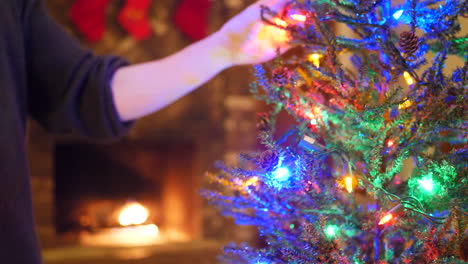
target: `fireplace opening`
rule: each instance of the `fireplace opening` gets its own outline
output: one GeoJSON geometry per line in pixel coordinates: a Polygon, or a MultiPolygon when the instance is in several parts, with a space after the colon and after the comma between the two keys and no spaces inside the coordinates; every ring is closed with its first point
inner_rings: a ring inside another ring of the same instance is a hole
{"type": "Polygon", "coordinates": [[[88,246],[120,246],[149,245],[172,241],[188,241],[196,238],[200,232],[200,218],[199,175],[193,175],[196,156],[195,145],[191,142],[163,142],[123,141],[112,145],[102,145],[79,142],[61,142],[55,145],[55,166],[54,170],[55,184],[55,225],[57,233],[65,237],[73,237],[78,243],[88,246]]]}

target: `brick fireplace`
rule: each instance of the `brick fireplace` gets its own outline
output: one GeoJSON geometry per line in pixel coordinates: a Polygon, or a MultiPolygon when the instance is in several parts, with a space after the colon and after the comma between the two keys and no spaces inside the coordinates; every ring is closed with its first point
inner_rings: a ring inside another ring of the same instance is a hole
{"type": "MultiPolygon", "coordinates": [[[[113,145],[101,145],[73,136],[51,136],[33,121],[29,122],[28,138],[31,168],[33,199],[37,230],[43,251],[45,264],[104,263],[137,263],[141,264],[190,263],[216,263],[216,257],[223,245],[231,241],[256,241],[257,236],[254,228],[235,226],[232,220],[223,218],[199,196],[199,189],[203,187],[203,174],[208,170],[214,170],[213,165],[216,160],[225,160],[229,163],[236,162],[238,152],[254,150],[256,146],[255,115],[258,106],[248,92],[250,80],[249,67],[238,67],[226,71],[192,93],[166,108],[137,122],[127,137],[113,145]],[[149,215],[144,225],[155,224],[164,235],[180,238],[153,245],[133,246],[106,246],[86,245],[80,237],[82,233],[97,234],[102,230],[119,228],[116,215],[126,204],[137,202],[149,209],[149,215]]],[[[188,41],[176,30],[155,30],[154,36],[143,42],[136,42],[121,31],[115,22],[108,20],[108,30],[102,42],[89,47],[99,54],[115,54],[123,56],[134,62],[141,62],[166,56],[187,45],[188,41]]],[[[210,27],[217,29],[230,17],[239,12],[249,1],[236,6],[231,6],[221,1],[213,3],[210,27]]],[[[154,27],[171,26],[171,18],[167,15],[173,11],[174,1],[163,0],[152,3],[152,22],[154,27]]],[[[71,6],[72,0],[46,0],[47,4],[54,18],[67,28],[72,34],[76,33],[72,28],[65,12],[71,6]]],[[[114,1],[109,12],[108,17],[115,17],[120,1],[114,1]]]]}
{"type": "MultiPolygon", "coordinates": [[[[58,234],[76,234],[81,242],[85,241],[82,236],[91,238],[102,230],[128,225],[153,224],[159,231],[159,237],[169,241],[187,241],[200,237],[200,211],[201,200],[197,190],[201,188],[200,177],[194,175],[196,150],[194,142],[175,141],[153,142],[123,140],[110,145],[102,145],[76,141],[56,143],[54,149],[54,174],[55,226],[58,234]],[[122,211],[126,206],[130,210],[127,217],[122,211]],[[143,219],[130,219],[144,213],[143,219]],[[131,218],[125,221],[121,217],[131,218]]],[[[110,245],[127,241],[108,241],[110,245]]]]}

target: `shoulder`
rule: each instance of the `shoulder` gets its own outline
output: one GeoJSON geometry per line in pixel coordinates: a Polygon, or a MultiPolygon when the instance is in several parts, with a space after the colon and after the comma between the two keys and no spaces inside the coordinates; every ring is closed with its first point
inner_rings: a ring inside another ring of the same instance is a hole
{"type": "Polygon", "coordinates": [[[21,20],[25,21],[29,16],[34,9],[35,6],[40,4],[42,0],[5,0],[7,1],[2,1],[0,2],[5,2],[13,7],[18,15],[21,19],[21,20]]]}

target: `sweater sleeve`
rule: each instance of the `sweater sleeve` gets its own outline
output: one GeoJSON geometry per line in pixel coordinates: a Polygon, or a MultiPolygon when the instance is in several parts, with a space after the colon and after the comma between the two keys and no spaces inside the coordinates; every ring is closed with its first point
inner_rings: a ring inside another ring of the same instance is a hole
{"type": "Polygon", "coordinates": [[[43,5],[40,0],[33,0],[27,5],[24,20],[24,32],[26,52],[26,58],[28,77],[28,105],[30,114],[51,132],[60,133],[75,133],[83,136],[104,139],[118,137],[126,132],[132,123],[122,123],[115,108],[111,87],[112,77],[118,68],[128,64],[123,59],[113,56],[95,56],[89,51],[81,47],[61,28],[48,16],[43,5]]]}

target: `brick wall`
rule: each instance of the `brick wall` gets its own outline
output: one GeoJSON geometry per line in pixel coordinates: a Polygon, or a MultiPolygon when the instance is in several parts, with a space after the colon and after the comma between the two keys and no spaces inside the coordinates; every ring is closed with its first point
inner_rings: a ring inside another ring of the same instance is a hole
{"type": "MultiPolygon", "coordinates": [[[[255,122],[256,102],[248,93],[250,78],[249,67],[237,67],[225,71],[205,85],[166,108],[138,121],[128,136],[127,140],[161,141],[182,139],[194,142],[199,150],[196,156],[196,174],[202,176],[206,170],[213,170],[213,162],[223,156],[230,163],[235,161],[238,152],[252,150],[256,144],[255,122]]],[[[141,62],[161,58],[179,50],[190,43],[173,26],[170,15],[178,2],[169,0],[154,1],[150,11],[155,34],[148,40],[137,42],[123,32],[116,22],[116,14],[123,1],[113,1],[108,13],[108,29],[103,40],[96,44],[82,43],[92,49],[98,54],[116,54],[124,57],[133,62],[141,62]]],[[[73,138],[52,136],[43,130],[34,122],[30,122],[29,138],[32,184],[37,227],[42,245],[46,248],[62,245],[66,239],[55,237],[53,218],[54,206],[53,187],[53,151],[54,142],[59,141],[73,140],[73,138]]],[[[253,228],[235,227],[231,220],[222,218],[216,210],[203,203],[198,221],[202,227],[201,238],[223,241],[254,241],[256,236],[253,228]]],[[[213,1],[210,19],[210,27],[214,30],[218,28],[230,17],[242,10],[248,3],[240,0],[213,1]]],[[[72,0],[47,0],[46,3],[52,16],[74,36],[80,38],[71,25],[66,13],[71,5],[72,0]]]]}

